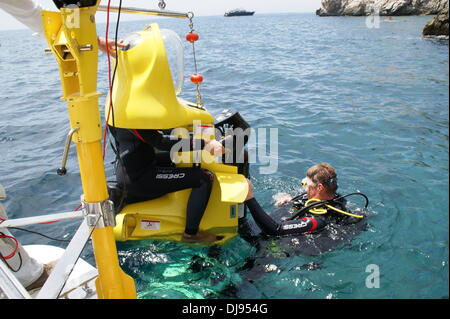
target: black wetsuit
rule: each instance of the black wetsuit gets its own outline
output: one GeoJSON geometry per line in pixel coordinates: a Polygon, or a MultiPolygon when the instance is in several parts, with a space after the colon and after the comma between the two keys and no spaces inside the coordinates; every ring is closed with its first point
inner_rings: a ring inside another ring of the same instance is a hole
{"type": "MultiPolygon", "coordinates": [[[[253,198],[245,202],[251,213],[256,223],[266,235],[274,236],[297,235],[314,232],[321,229],[331,222],[340,223],[345,220],[348,221],[353,218],[349,216],[337,214],[333,212],[329,212],[323,215],[316,215],[306,212],[300,216],[293,220],[284,220],[276,221],[268,214],[263,210],[255,198],[253,198]]],[[[297,211],[304,207],[305,203],[308,198],[306,192],[297,196],[293,200],[293,204],[291,210],[291,216],[297,211]]],[[[345,199],[334,202],[333,205],[337,208],[345,211],[345,199]]]]}
{"type": "MultiPolygon", "coordinates": [[[[127,204],[157,198],[169,193],[191,188],[192,190],[187,206],[186,225],[185,232],[192,235],[196,234],[210,196],[213,180],[213,174],[206,170],[194,167],[183,168],[175,166],[170,157],[170,149],[177,143],[181,142],[191,150],[193,150],[193,138],[185,139],[175,138],[169,135],[165,135],[156,130],[137,130],[117,128],[109,126],[109,130],[117,142],[116,146],[120,159],[116,163],[116,175],[119,183],[125,191],[127,204]]],[[[204,142],[202,139],[198,149],[204,149],[204,142]]]]}

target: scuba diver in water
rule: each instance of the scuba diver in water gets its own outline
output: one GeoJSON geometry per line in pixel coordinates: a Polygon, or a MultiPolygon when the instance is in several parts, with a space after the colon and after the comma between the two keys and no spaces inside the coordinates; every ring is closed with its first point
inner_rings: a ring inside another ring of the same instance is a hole
{"type": "Polygon", "coordinates": [[[355,194],[363,195],[366,199],[366,208],[367,206],[367,197],[360,193],[354,193],[342,196],[336,193],[338,187],[336,171],[333,166],[327,163],[319,163],[309,168],[305,177],[302,181],[302,185],[307,191],[295,197],[288,196],[277,201],[276,206],[282,206],[291,203],[292,207],[288,212],[292,215],[282,220],[276,221],[268,214],[264,211],[254,197],[250,180],[250,190],[245,202],[255,221],[264,234],[271,236],[300,235],[300,234],[316,232],[321,230],[329,223],[342,224],[355,223],[361,220],[364,216],[351,213],[347,210],[345,197],[355,194]]]}

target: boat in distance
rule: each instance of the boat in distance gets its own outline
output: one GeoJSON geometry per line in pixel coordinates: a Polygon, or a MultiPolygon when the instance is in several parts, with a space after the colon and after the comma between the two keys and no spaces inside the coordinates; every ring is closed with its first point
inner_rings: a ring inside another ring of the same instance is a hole
{"type": "Polygon", "coordinates": [[[247,11],[243,9],[234,9],[229,11],[224,14],[225,17],[242,16],[250,16],[254,15],[255,11],[247,11]]]}

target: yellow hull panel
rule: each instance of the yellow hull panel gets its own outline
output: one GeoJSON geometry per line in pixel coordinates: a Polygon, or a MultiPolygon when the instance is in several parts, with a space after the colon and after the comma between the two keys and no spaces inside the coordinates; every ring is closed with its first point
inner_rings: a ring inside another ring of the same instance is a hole
{"type": "MultiPolygon", "coordinates": [[[[116,217],[116,224],[114,231],[116,240],[121,241],[146,239],[180,241],[185,228],[187,203],[192,189],[184,190],[167,194],[157,199],[127,205],[116,217]]],[[[201,231],[207,231],[223,237],[217,244],[224,243],[237,235],[239,211],[243,209],[243,202],[248,191],[248,187],[245,177],[237,173],[237,167],[215,163],[202,165],[202,168],[211,170],[215,176],[209,201],[199,227],[201,231]],[[224,170],[229,172],[215,172],[212,168],[224,170]]]]}

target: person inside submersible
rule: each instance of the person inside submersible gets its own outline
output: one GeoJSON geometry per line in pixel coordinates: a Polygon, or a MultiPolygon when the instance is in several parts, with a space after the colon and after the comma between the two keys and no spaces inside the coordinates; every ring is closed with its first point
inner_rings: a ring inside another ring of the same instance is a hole
{"type": "MultiPolygon", "coordinates": [[[[199,231],[199,226],[209,200],[212,188],[213,174],[207,170],[195,167],[176,167],[170,158],[170,150],[177,143],[189,143],[191,151],[194,143],[192,138],[182,139],[163,134],[156,130],[138,130],[126,129],[109,126],[110,132],[118,142],[117,152],[119,156],[116,167],[116,176],[119,182],[126,191],[126,203],[132,203],[154,199],[169,193],[191,188],[193,188],[187,205],[186,226],[182,241],[191,242],[213,242],[218,240],[217,236],[206,232],[199,231]]],[[[224,154],[224,148],[221,143],[215,140],[201,140],[201,148],[215,156],[224,154]]]]}
{"type": "Polygon", "coordinates": [[[275,203],[275,206],[283,206],[289,203],[293,205],[289,210],[290,216],[278,221],[273,218],[261,208],[254,196],[251,183],[249,180],[250,188],[245,203],[257,225],[262,230],[263,234],[270,236],[277,236],[298,235],[308,233],[318,232],[330,223],[341,224],[347,224],[356,223],[363,219],[364,216],[351,213],[347,210],[345,197],[356,194],[363,195],[366,199],[366,208],[368,203],[367,197],[361,193],[353,193],[343,196],[336,193],[338,187],[336,170],[331,164],[323,162],[310,167],[307,171],[306,176],[302,181],[302,185],[306,191],[294,197],[286,196],[275,203]]]}
{"type": "MultiPolygon", "coordinates": [[[[192,189],[187,205],[186,214],[186,222],[182,242],[214,242],[222,238],[207,232],[199,230],[200,223],[205,212],[211,194],[214,178],[213,173],[196,165],[189,167],[178,167],[173,163],[171,154],[177,145],[183,145],[183,151],[196,151],[205,150],[215,157],[225,154],[225,149],[222,143],[214,139],[194,139],[193,135],[182,139],[171,134],[171,129],[136,129],[129,126],[127,128],[115,126],[114,121],[108,124],[108,128],[115,141],[111,144],[116,155],[115,170],[117,181],[117,187],[110,188],[110,198],[116,205],[116,213],[125,204],[130,204],[159,198],[167,194],[187,189],[192,189]]],[[[106,41],[99,37],[99,49],[116,57],[116,48],[126,50],[133,45],[133,41],[120,40],[116,44],[114,40],[106,41]]]]}

